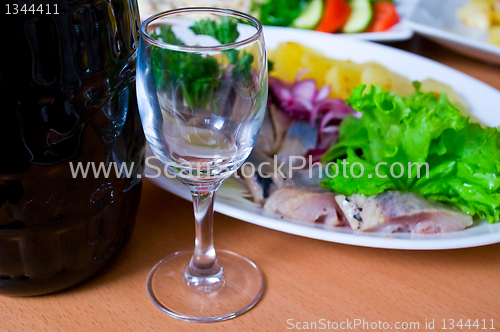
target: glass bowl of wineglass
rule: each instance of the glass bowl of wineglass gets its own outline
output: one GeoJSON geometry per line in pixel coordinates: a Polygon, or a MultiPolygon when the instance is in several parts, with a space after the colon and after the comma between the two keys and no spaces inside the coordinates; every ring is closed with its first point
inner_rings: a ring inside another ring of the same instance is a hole
{"type": "Polygon", "coordinates": [[[196,236],[194,250],[179,251],[160,261],[149,274],[147,285],[149,295],[154,304],[169,315],[186,321],[205,322],[221,321],[238,316],[253,307],[262,294],[263,278],[255,264],[246,258],[227,250],[215,250],[213,243],[213,209],[214,197],[218,187],[242,165],[252,150],[264,117],[267,100],[267,59],[261,22],[249,15],[235,11],[213,8],[186,8],[161,13],[148,18],[141,27],[137,68],[137,89],[140,114],[146,138],[151,149],[169,173],[187,186],[191,192],[194,208],[196,236]]]}

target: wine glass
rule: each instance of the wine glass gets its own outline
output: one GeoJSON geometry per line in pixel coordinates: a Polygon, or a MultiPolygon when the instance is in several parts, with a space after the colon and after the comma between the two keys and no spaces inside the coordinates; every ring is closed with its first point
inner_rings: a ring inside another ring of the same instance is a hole
{"type": "Polygon", "coordinates": [[[186,321],[205,322],[221,321],[238,316],[253,307],[262,294],[263,280],[261,273],[253,262],[231,251],[213,249],[213,207],[215,194],[220,185],[241,166],[252,150],[262,123],[267,101],[267,59],[261,23],[252,16],[232,10],[209,8],[187,8],[160,13],[149,18],[142,24],[137,65],[137,86],[140,115],[147,140],[153,152],[166,167],[169,173],[186,185],[191,192],[194,208],[196,236],[194,250],[176,252],[159,262],[148,275],[147,288],[151,299],[156,306],[169,315],[186,321]]]}

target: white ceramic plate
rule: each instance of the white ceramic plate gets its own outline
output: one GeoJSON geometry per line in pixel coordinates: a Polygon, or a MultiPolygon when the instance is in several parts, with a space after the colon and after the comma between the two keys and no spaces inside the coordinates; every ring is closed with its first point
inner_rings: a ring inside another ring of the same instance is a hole
{"type": "MultiPolygon", "coordinates": [[[[268,48],[275,48],[280,42],[296,41],[323,52],[328,58],[347,59],[357,62],[377,61],[391,70],[414,80],[435,79],[451,86],[458,92],[468,104],[471,111],[478,119],[491,126],[500,126],[500,110],[495,106],[500,105],[500,92],[490,86],[460,72],[425,58],[403,51],[378,44],[339,37],[332,35],[302,30],[282,28],[265,28],[265,37],[268,48]]],[[[264,211],[261,207],[232,198],[221,190],[216,201],[215,210],[226,215],[265,227],[289,233],[322,240],[354,245],[394,249],[412,249],[427,250],[460,248],[477,246],[500,242],[500,223],[492,225],[483,222],[463,231],[447,234],[416,236],[406,233],[388,234],[371,233],[355,234],[348,228],[334,228],[282,219],[280,216],[264,211]]],[[[186,199],[191,199],[188,190],[178,181],[161,176],[151,180],[162,188],[186,199]]],[[[154,176],[157,172],[147,168],[146,176],[154,176]]]]}
{"type": "MultiPolygon", "coordinates": [[[[367,33],[345,34],[337,34],[340,36],[365,40],[378,41],[398,41],[410,39],[413,35],[413,30],[402,23],[410,12],[412,12],[414,7],[419,0],[395,0],[401,20],[402,21],[389,30],[383,32],[367,33]]],[[[138,2],[142,21],[156,12],[155,11],[171,8],[168,0],[139,0],[138,2]]]]}
{"type": "Polygon", "coordinates": [[[462,24],[456,14],[457,10],[470,0],[421,0],[413,10],[409,12],[404,21],[403,25],[428,38],[444,46],[457,52],[473,58],[496,64],[500,64],[500,47],[494,45],[489,43],[487,33],[475,29],[469,28],[462,24]]]}

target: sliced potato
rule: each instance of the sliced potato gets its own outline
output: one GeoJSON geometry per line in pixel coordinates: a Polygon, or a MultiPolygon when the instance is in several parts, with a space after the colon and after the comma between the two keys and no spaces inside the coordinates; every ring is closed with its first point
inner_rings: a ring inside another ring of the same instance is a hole
{"type": "Polygon", "coordinates": [[[355,88],[361,84],[361,74],[363,70],[363,65],[358,64],[350,61],[340,61],[337,65],[333,66],[327,71],[325,75],[325,83],[331,86],[331,90],[330,97],[335,98],[347,99],[351,94],[354,88],[355,88]]]}
{"type": "Polygon", "coordinates": [[[500,10],[493,12],[492,17],[492,24],[495,25],[500,25],[500,10]]]}
{"type": "Polygon", "coordinates": [[[460,109],[466,109],[466,102],[462,98],[462,97],[458,95],[452,87],[443,83],[437,81],[433,79],[427,79],[421,82],[420,91],[425,92],[433,92],[441,94],[442,93],[446,93],[448,98],[450,102],[454,104],[460,109]]]}
{"type": "Polygon", "coordinates": [[[274,68],[272,72],[272,75],[289,82],[293,81],[295,74],[299,69],[303,53],[303,52],[293,47],[292,43],[280,43],[276,49],[272,51],[269,55],[270,60],[272,60],[274,64],[274,68]]]}
{"type": "Polygon", "coordinates": [[[467,26],[485,31],[489,29],[491,25],[491,17],[493,12],[491,0],[472,0],[464,6],[458,9],[457,14],[463,24],[467,25],[467,26]]]}
{"type": "Polygon", "coordinates": [[[430,78],[421,82],[420,91],[425,92],[429,92],[446,93],[448,98],[451,102],[455,104],[459,104],[465,106],[466,104],[462,97],[458,95],[452,87],[448,85],[430,78]]]}
{"type": "Polygon", "coordinates": [[[493,7],[494,11],[499,12],[500,12],[500,0],[492,0],[493,2],[493,7]]]}
{"type": "Polygon", "coordinates": [[[333,67],[341,65],[345,61],[329,59],[323,55],[319,56],[315,54],[310,54],[308,53],[304,55],[302,63],[303,66],[310,69],[310,71],[304,74],[301,78],[309,78],[313,79],[317,82],[318,88],[327,84],[326,77],[325,73],[333,67]]]}
{"type": "Polygon", "coordinates": [[[364,65],[363,71],[361,75],[361,83],[368,85],[378,85],[385,89],[389,90],[401,96],[406,96],[410,95],[414,93],[414,89],[411,82],[408,78],[402,76],[394,73],[390,71],[385,67],[375,62],[369,62],[364,65]]]}
{"type": "Polygon", "coordinates": [[[492,23],[492,25],[500,25],[500,0],[490,0],[492,3],[493,12],[491,17],[492,23]]]}
{"type": "Polygon", "coordinates": [[[283,80],[288,82],[292,82],[297,72],[302,69],[301,66],[302,58],[305,52],[315,52],[311,49],[307,49],[306,47],[296,43],[286,42],[288,43],[282,43],[270,54],[270,58],[274,63],[274,69],[272,75],[277,77],[283,80]]]}
{"type": "Polygon", "coordinates": [[[491,28],[489,32],[489,42],[495,45],[500,46],[500,26],[495,26],[491,28]]]}
{"type": "Polygon", "coordinates": [[[305,69],[310,69],[309,73],[303,76],[305,78],[312,78],[316,79],[319,85],[324,85],[324,75],[325,73],[335,61],[328,58],[319,52],[296,42],[285,42],[287,43],[282,43],[270,54],[270,58],[274,63],[274,68],[272,75],[291,83],[295,78],[298,72],[305,69]]]}

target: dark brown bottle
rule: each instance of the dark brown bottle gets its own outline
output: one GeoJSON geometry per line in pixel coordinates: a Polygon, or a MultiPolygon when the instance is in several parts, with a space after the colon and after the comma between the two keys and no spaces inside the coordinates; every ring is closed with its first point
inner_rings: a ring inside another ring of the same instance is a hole
{"type": "Polygon", "coordinates": [[[2,8],[1,23],[2,38],[0,71],[0,294],[17,295],[40,295],[60,290],[81,282],[96,273],[111,260],[131,235],[135,220],[141,188],[140,174],[143,166],[144,140],[137,108],[135,88],[135,64],[138,39],[139,19],[136,0],[9,0],[10,8],[2,8]],[[108,178],[102,173],[96,178],[92,172],[91,162],[104,167],[117,163],[132,169],[130,176],[117,176],[113,170],[108,178]],[[90,169],[87,176],[71,174],[79,164],[90,169]],[[29,11],[32,4],[37,11],[29,11]]]}

